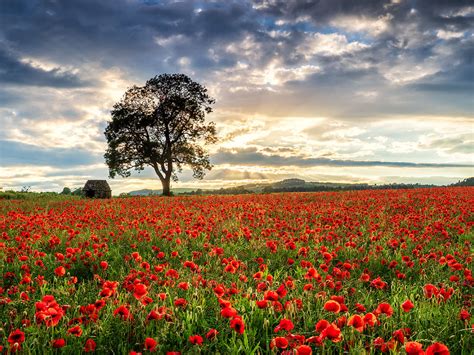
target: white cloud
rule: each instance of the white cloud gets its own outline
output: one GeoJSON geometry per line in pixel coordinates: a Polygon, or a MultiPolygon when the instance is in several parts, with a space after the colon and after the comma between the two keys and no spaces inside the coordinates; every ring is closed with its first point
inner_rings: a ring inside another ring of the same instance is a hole
{"type": "Polygon", "coordinates": [[[376,36],[384,32],[388,29],[390,25],[390,21],[393,19],[393,15],[389,14],[386,14],[377,18],[362,17],[350,16],[339,16],[334,18],[330,23],[332,26],[346,30],[352,32],[363,32],[369,35],[376,36]]]}
{"type": "Polygon", "coordinates": [[[307,60],[311,60],[314,55],[326,55],[330,56],[356,52],[369,47],[369,45],[356,41],[349,41],[345,35],[337,33],[326,34],[318,33],[306,33],[305,40],[294,49],[307,60]]]}
{"type": "Polygon", "coordinates": [[[437,37],[441,39],[448,40],[458,38],[460,38],[464,36],[464,32],[459,32],[442,30],[438,30],[437,33],[437,37]]]}
{"type": "Polygon", "coordinates": [[[471,17],[474,13],[474,6],[463,6],[465,7],[457,8],[457,9],[444,12],[441,16],[446,18],[459,17],[471,17]]]}
{"type": "Polygon", "coordinates": [[[397,65],[387,69],[384,75],[385,78],[395,84],[399,84],[403,85],[419,80],[423,78],[434,74],[438,72],[441,68],[435,63],[423,65],[415,65],[408,63],[404,61],[400,61],[397,65]]]}

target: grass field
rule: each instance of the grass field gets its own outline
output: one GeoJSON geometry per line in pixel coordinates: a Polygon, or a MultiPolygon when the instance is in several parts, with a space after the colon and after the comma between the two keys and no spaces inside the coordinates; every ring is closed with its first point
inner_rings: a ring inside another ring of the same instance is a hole
{"type": "Polygon", "coordinates": [[[191,197],[153,197],[100,200],[60,197],[0,201],[0,353],[14,352],[39,354],[92,352],[122,354],[157,352],[242,354],[277,353],[351,353],[470,354],[474,346],[472,320],[472,259],[474,187],[406,190],[191,197]]]}

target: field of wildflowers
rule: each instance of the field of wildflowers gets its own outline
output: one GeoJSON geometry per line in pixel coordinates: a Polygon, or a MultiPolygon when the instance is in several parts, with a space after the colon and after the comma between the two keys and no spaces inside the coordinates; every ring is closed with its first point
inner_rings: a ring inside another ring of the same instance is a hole
{"type": "Polygon", "coordinates": [[[389,190],[334,193],[299,193],[233,196],[120,198],[105,200],[55,198],[36,200],[0,200],[0,354],[15,353],[35,354],[92,352],[122,354],[150,353],[292,354],[347,353],[470,354],[474,346],[474,335],[472,321],[472,278],[474,187],[407,190],[389,190]]]}

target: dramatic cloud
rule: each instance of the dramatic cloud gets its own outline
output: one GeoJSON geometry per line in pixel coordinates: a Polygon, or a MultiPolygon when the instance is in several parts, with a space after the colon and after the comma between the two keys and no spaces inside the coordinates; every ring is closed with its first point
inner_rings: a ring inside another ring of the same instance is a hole
{"type": "Polygon", "coordinates": [[[86,85],[75,74],[57,67],[50,69],[43,68],[41,64],[25,58],[23,59],[15,58],[13,53],[9,53],[0,47],[0,67],[2,68],[0,71],[0,83],[7,84],[43,86],[47,86],[61,88],[79,87],[86,85]]]}
{"type": "Polygon", "coordinates": [[[103,157],[91,154],[91,152],[83,150],[58,148],[54,149],[49,148],[44,148],[32,145],[11,141],[0,140],[0,158],[2,162],[2,165],[13,166],[33,165],[46,166],[50,166],[59,168],[63,167],[65,168],[102,162],[102,158],[103,157]]]}
{"type": "MultiPolygon", "coordinates": [[[[474,89],[474,5],[468,0],[363,0],[359,1],[329,0],[308,1],[286,0],[209,1],[107,0],[101,1],[3,0],[0,4],[0,155],[0,186],[17,189],[27,180],[36,189],[61,189],[61,184],[79,185],[85,177],[106,178],[107,172],[102,156],[105,148],[103,133],[112,106],[132,84],[142,85],[149,78],[162,73],[182,72],[207,86],[217,102],[214,113],[209,117],[217,123],[221,141],[211,152],[215,168],[206,181],[196,184],[185,170],[182,176],[184,184],[200,186],[296,176],[337,181],[427,181],[442,183],[473,175],[473,118],[472,93],[474,89]],[[37,168],[39,179],[20,173],[37,168]],[[323,174],[313,166],[326,167],[323,174]]],[[[150,171],[130,179],[113,181],[115,191],[144,187],[157,188],[157,183],[150,171]]]]}

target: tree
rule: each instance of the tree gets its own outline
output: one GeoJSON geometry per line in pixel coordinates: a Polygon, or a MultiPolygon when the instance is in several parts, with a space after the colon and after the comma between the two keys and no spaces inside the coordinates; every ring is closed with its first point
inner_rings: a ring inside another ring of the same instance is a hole
{"type": "Polygon", "coordinates": [[[193,81],[187,76],[183,74],[163,74],[148,80],[144,87],[134,86],[127,90],[122,99],[114,105],[111,114],[112,118],[104,132],[108,143],[108,148],[104,156],[109,169],[109,174],[112,179],[117,175],[128,178],[131,170],[142,171],[146,165],[152,167],[162,183],[163,195],[170,196],[170,179],[177,181],[177,173],[182,171],[183,166],[188,165],[193,171],[193,177],[200,179],[205,175],[205,170],[210,170],[212,166],[207,152],[202,146],[217,142],[215,123],[205,123],[205,115],[212,112],[211,106],[215,101],[209,96],[205,87],[193,81]]]}
{"type": "Polygon", "coordinates": [[[84,196],[83,190],[82,188],[78,188],[76,189],[73,191],[72,191],[71,195],[76,196],[84,196]]]}
{"type": "Polygon", "coordinates": [[[61,193],[59,194],[66,195],[71,195],[71,193],[72,193],[70,188],[68,187],[64,187],[61,193]]]}

